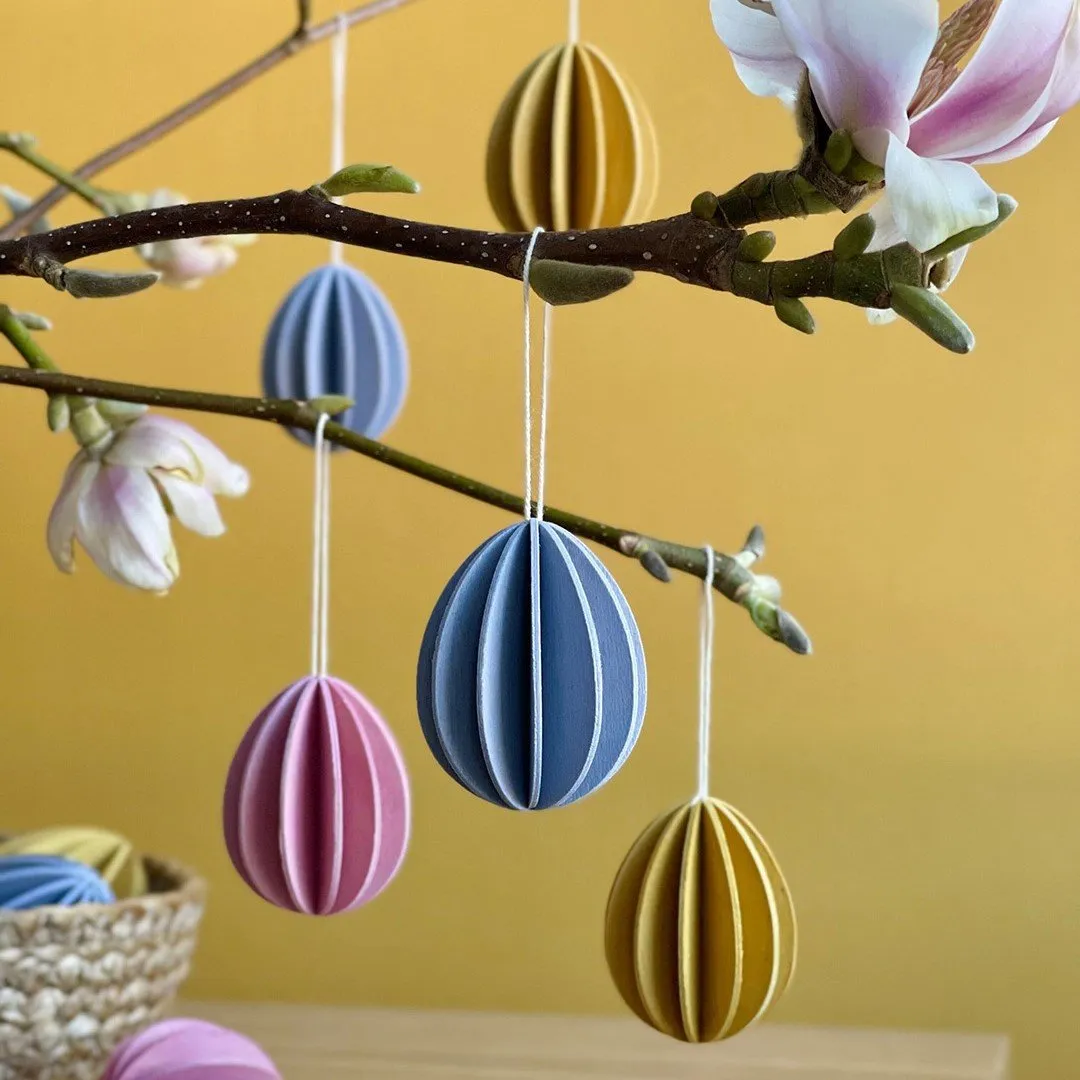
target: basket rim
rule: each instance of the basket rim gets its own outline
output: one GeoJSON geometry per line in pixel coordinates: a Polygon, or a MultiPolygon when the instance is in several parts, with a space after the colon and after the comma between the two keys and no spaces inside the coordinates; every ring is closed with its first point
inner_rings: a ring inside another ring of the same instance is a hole
{"type": "Polygon", "coordinates": [[[26,910],[0,910],[0,924],[32,926],[47,918],[54,922],[75,920],[108,912],[116,915],[128,910],[143,910],[147,907],[173,906],[180,903],[204,904],[208,888],[206,880],[182,863],[169,858],[150,855],[139,855],[143,867],[171,880],[171,888],[117,900],[110,904],[90,903],[71,905],[45,905],[26,910]]]}

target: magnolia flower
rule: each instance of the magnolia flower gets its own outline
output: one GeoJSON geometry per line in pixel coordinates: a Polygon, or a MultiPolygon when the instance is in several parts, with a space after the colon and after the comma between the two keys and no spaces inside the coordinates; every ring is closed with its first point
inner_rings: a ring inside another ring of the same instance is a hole
{"type": "Polygon", "coordinates": [[[1075,0],[971,0],[939,29],[938,0],[710,0],[715,28],[733,55],[738,74],[752,92],[793,102],[806,76],[821,113],[832,129],[849,131],[861,156],[884,169],[888,205],[877,212],[881,224],[893,219],[898,235],[923,252],[967,228],[990,224],[998,215],[997,197],[973,166],[1006,161],[1032,150],[1048,135],[1061,115],[1080,100],[1080,20],[1075,0]],[[974,46],[975,51],[961,71],[959,64],[974,46]]]}
{"type": "MultiPolygon", "coordinates": [[[[151,268],[161,272],[163,284],[188,289],[199,287],[205,278],[219,274],[231,268],[238,260],[237,248],[253,243],[253,237],[242,235],[217,237],[195,237],[155,242],[137,246],[138,254],[151,268]]],[[[185,204],[187,200],[182,196],[165,189],[161,189],[139,199],[140,208],[152,209],[185,204]]]]}
{"type": "Polygon", "coordinates": [[[247,470],[229,461],[212,442],[186,424],[165,417],[146,414],[97,447],[81,450],[69,466],[48,522],[47,541],[55,564],[70,574],[74,567],[74,542],[77,538],[100,570],[113,581],[162,594],[174,584],[180,572],[170,527],[169,515],[194,532],[215,537],[226,531],[214,495],[241,496],[249,489],[247,470]]]}

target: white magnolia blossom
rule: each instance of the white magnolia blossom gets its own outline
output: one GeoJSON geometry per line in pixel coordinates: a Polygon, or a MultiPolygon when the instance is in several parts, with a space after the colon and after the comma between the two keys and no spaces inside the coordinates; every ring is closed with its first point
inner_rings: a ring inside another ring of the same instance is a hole
{"type": "MultiPolygon", "coordinates": [[[[175,287],[189,289],[199,287],[206,278],[222,273],[232,267],[238,260],[238,248],[252,243],[254,238],[246,235],[182,238],[139,245],[137,249],[139,255],[151,268],[162,273],[162,283],[175,287]]],[[[160,189],[139,200],[141,206],[148,210],[186,204],[187,200],[182,196],[166,189],[160,189]]]]}
{"type": "Polygon", "coordinates": [[[964,68],[927,90],[920,87],[939,34],[939,0],[710,0],[714,26],[733,56],[738,75],[752,92],[793,102],[807,75],[817,104],[831,129],[849,131],[861,156],[884,169],[888,202],[878,211],[879,225],[895,224],[897,235],[924,252],[963,230],[993,222],[998,214],[997,196],[974,167],[1006,161],[1030,151],[1047,136],[1061,116],[1080,100],[1080,17],[1076,0],[1000,0],[987,29],[964,68]]]}
{"type": "Polygon", "coordinates": [[[220,536],[225,530],[214,496],[242,496],[250,487],[247,470],[229,460],[211,441],[185,423],[148,413],[124,428],[101,449],[81,449],[69,467],[48,521],[47,538],[51,555],[59,569],[70,573],[74,567],[74,543],[77,539],[100,570],[113,581],[162,594],[179,578],[179,564],[171,533],[170,514],[190,530],[206,536],[220,536]]]}

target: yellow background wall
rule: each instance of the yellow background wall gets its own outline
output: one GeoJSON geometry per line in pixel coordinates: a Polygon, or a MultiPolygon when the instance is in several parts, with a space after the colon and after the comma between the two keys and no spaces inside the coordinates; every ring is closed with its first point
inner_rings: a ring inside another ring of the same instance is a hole
{"type": "MultiPolygon", "coordinates": [[[[991,173],[1022,205],[1015,220],[974,255],[951,297],[980,335],[973,357],[946,355],[905,325],[871,330],[857,311],[816,303],[821,333],[807,341],[754,305],[649,277],[605,304],[559,314],[549,470],[552,502],[663,536],[732,547],[760,520],[791,609],[814,635],[817,656],[800,660],[762,638],[738,609],[720,607],[715,789],[752,816],[781,856],[798,899],[804,940],[798,981],[778,1015],[787,1021],[1012,1031],[1017,1037],[1020,1080],[1075,1077],[1077,1024],[1080,619],[1075,250],[1074,189],[1080,122],[1069,119],[1037,156],[991,173]]],[[[182,582],[164,601],[108,585],[85,559],[73,580],[54,571],[43,543],[45,520],[72,442],[47,434],[41,398],[10,389],[0,393],[2,712],[0,819],[11,829],[86,819],[130,832],[145,848],[187,859],[210,876],[214,895],[191,995],[557,1011],[619,1010],[603,964],[600,928],[607,887],[628,845],[655,813],[690,794],[694,781],[697,587],[686,578],[665,589],[628,561],[609,560],[637,613],[650,659],[651,712],[636,754],[608,789],[575,809],[536,817],[503,814],[463,794],[431,761],[412,702],[415,654],[431,605],[453,568],[507,517],[359,458],[335,458],[333,667],[382,706],[410,761],[415,788],[416,838],[400,879],[374,907],[343,919],[304,922],[258,903],[231,873],[219,835],[220,786],[235,744],[259,707],[306,666],[311,457],[274,428],[214,417],[198,423],[254,473],[251,495],[224,508],[231,531],[217,542],[181,536],[182,582]]],[[[289,0],[53,0],[4,6],[3,122],[39,134],[44,150],[72,164],[212,81],[285,33],[293,11],[289,0]]],[[[424,194],[392,207],[421,218],[492,227],[481,180],[487,125],[512,78],[565,28],[561,0],[424,0],[353,34],[349,156],[393,161],[424,180],[424,194]]],[[[466,270],[358,252],[398,308],[412,343],[415,387],[392,443],[496,483],[520,484],[519,290],[509,282],[466,270]]],[[[3,299],[54,317],[49,343],[62,367],[83,373],[233,392],[256,392],[260,340],[277,300],[326,253],[319,241],[274,237],[245,252],[238,269],[191,295],[160,288],[128,301],[77,304],[39,284],[3,282],[3,299]]],[[[695,193],[794,160],[795,140],[781,107],[745,95],[710,28],[704,0],[586,0],[583,27],[639,85],[660,129],[664,159],[660,213],[678,213],[695,193]]],[[[120,189],[169,185],[194,198],[255,194],[320,180],[327,162],[327,51],[317,47],[105,178],[120,189]]],[[[839,224],[829,219],[783,228],[781,254],[812,252],[829,243],[839,224]]],[[[0,178],[27,189],[38,182],[15,162],[0,162],[0,178]]]]}

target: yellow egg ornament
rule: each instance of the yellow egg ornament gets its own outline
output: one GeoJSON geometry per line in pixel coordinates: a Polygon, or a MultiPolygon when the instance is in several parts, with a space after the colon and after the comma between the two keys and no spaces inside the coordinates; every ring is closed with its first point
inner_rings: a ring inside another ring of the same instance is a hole
{"type": "Polygon", "coordinates": [[[765,1015],[786,990],[794,972],[797,944],[795,915],[787,886],[774,856],[759,833],[740,812],[718,799],[699,799],[660,816],[635,843],[618,872],[607,906],[605,941],[608,966],[618,991],[633,1013],[660,1032],[688,1043],[712,1042],[734,1036],[765,1015]]]}
{"type": "Polygon", "coordinates": [[[109,883],[118,900],[143,895],[147,892],[147,877],[141,856],[136,852],[132,843],[118,834],[106,830],[87,827],[58,827],[45,829],[16,836],[0,843],[0,855],[48,855],[64,857],[91,867],[109,883]]]}
{"type": "Polygon", "coordinates": [[[589,229],[619,225],[646,217],[655,199],[658,185],[658,150],[654,126],[637,93],[601,51],[591,44],[573,42],[550,48],[528,67],[506,96],[493,125],[487,152],[487,186],[492,205],[503,227],[512,231],[589,229]]]}

